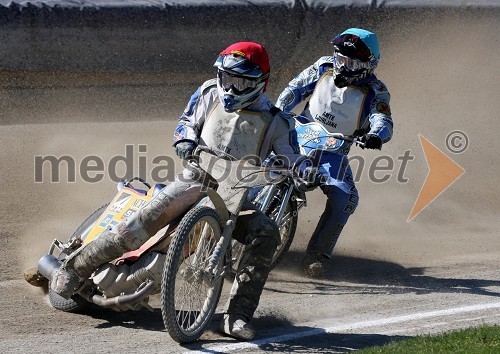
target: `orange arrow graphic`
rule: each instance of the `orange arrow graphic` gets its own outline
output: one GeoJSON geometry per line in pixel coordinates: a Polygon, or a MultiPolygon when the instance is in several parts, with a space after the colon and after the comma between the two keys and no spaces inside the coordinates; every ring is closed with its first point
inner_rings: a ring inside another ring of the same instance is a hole
{"type": "Polygon", "coordinates": [[[465,171],[464,169],[446,155],[429,141],[420,134],[419,138],[424,151],[429,170],[429,172],[407,221],[409,222],[457,180],[465,171]]]}

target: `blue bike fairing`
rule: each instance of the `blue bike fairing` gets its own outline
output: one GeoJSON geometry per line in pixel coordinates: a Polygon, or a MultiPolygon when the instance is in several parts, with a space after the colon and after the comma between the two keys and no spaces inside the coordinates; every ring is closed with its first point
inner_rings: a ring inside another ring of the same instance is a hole
{"type": "Polygon", "coordinates": [[[345,141],[334,138],[321,124],[315,122],[307,121],[305,117],[300,117],[301,123],[297,118],[295,128],[297,141],[301,149],[301,153],[304,155],[309,155],[314,149],[324,149],[330,151],[338,151],[345,141]]]}

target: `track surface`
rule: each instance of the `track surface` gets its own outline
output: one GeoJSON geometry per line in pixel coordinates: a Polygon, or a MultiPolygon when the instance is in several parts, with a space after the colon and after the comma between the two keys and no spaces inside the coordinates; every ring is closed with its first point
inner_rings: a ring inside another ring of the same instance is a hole
{"type": "Polygon", "coordinates": [[[498,153],[500,146],[496,127],[500,103],[496,93],[500,78],[497,63],[500,47],[492,45],[488,33],[498,33],[498,23],[463,30],[460,23],[447,24],[445,28],[430,28],[409,41],[387,48],[379,72],[392,94],[392,108],[396,126],[394,140],[383,150],[395,163],[387,183],[370,182],[368,167],[379,153],[368,151],[353,151],[366,159],[358,186],[361,204],[344,231],[324,280],[313,281],[302,276],[299,265],[308,238],[318,219],[325,198],[318,192],[310,193],[308,207],[301,212],[297,236],[285,261],[270,276],[254,321],[259,330],[256,344],[242,344],[217,333],[220,314],[198,344],[182,347],[173,342],[163,328],[157,297],[151,299],[155,312],[115,313],[94,308],[83,314],[65,314],[52,309],[43,293],[22,280],[22,270],[37,263],[54,237],[64,239],[94,210],[111,199],[116,189],[108,177],[98,183],[86,183],[78,176],[75,183],[67,183],[64,176],[61,183],[34,183],[34,155],[71,155],[78,164],[87,155],[98,155],[107,164],[113,155],[125,155],[125,144],[134,144],[134,174],[138,174],[138,156],[145,156],[148,163],[146,171],[151,171],[153,158],[158,155],[172,155],[171,134],[184,103],[172,106],[167,102],[185,102],[189,97],[180,97],[174,87],[158,83],[152,88],[145,83],[117,88],[91,85],[77,88],[63,85],[41,88],[0,86],[0,106],[4,124],[0,126],[2,194],[0,220],[2,247],[0,251],[0,349],[4,352],[106,352],[127,351],[180,353],[191,349],[246,352],[267,351],[327,352],[357,349],[419,334],[432,333],[487,323],[500,323],[500,251],[499,232],[500,192],[497,185],[500,168],[498,153]],[[409,224],[407,218],[428,172],[417,134],[422,134],[466,170],[464,175],[409,224]],[[470,146],[463,154],[453,154],[446,150],[445,137],[455,129],[468,134],[470,146]],[[415,157],[405,171],[408,183],[397,182],[400,157],[406,149],[415,157]],[[439,29],[441,43],[429,43],[430,34],[439,29]],[[147,144],[147,153],[138,153],[139,144],[147,144]],[[38,119],[46,123],[32,125],[38,119]],[[117,123],[122,115],[125,123],[117,123]]]}

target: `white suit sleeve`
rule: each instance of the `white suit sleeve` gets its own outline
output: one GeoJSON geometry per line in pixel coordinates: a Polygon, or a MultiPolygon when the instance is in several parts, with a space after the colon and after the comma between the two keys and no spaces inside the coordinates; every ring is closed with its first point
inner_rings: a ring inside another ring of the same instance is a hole
{"type": "Polygon", "coordinates": [[[201,130],[204,123],[210,106],[217,98],[216,80],[214,79],[206,82],[196,90],[196,91],[191,97],[182,115],[180,116],[179,121],[174,133],[174,143],[183,140],[191,140],[197,142],[201,133],[201,130]]]}

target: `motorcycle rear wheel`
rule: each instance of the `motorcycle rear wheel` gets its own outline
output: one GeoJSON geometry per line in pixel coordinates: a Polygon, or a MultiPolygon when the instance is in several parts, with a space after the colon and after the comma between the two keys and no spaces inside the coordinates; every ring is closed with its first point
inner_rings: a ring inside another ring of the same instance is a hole
{"type": "Polygon", "coordinates": [[[163,273],[161,295],[161,308],[163,320],[166,328],[172,339],[179,343],[190,343],[196,341],[203,333],[209,324],[217,306],[220,297],[223,284],[223,276],[218,276],[210,283],[206,281],[208,274],[205,272],[208,266],[210,258],[222,234],[222,222],[218,214],[214,209],[204,206],[199,206],[192,209],[184,216],[176,229],[176,233],[169,247],[163,273]]]}
{"type": "MultiPolygon", "coordinates": [[[[89,303],[87,301],[77,294],[73,295],[70,299],[66,299],[62,297],[53,291],[49,285],[48,293],[49,301],[52,307],[64,312],[79,312],[83,310],[89,303]]],[[[69,239],[70,241],[76,237],[80,235],[100,217],[109,204],[107,204],[102,206],[90,215],[77,229],[69,239]]],[[[60,260],[64,260],[65,256],[64,253],[57,258],[60,260]]]]}

